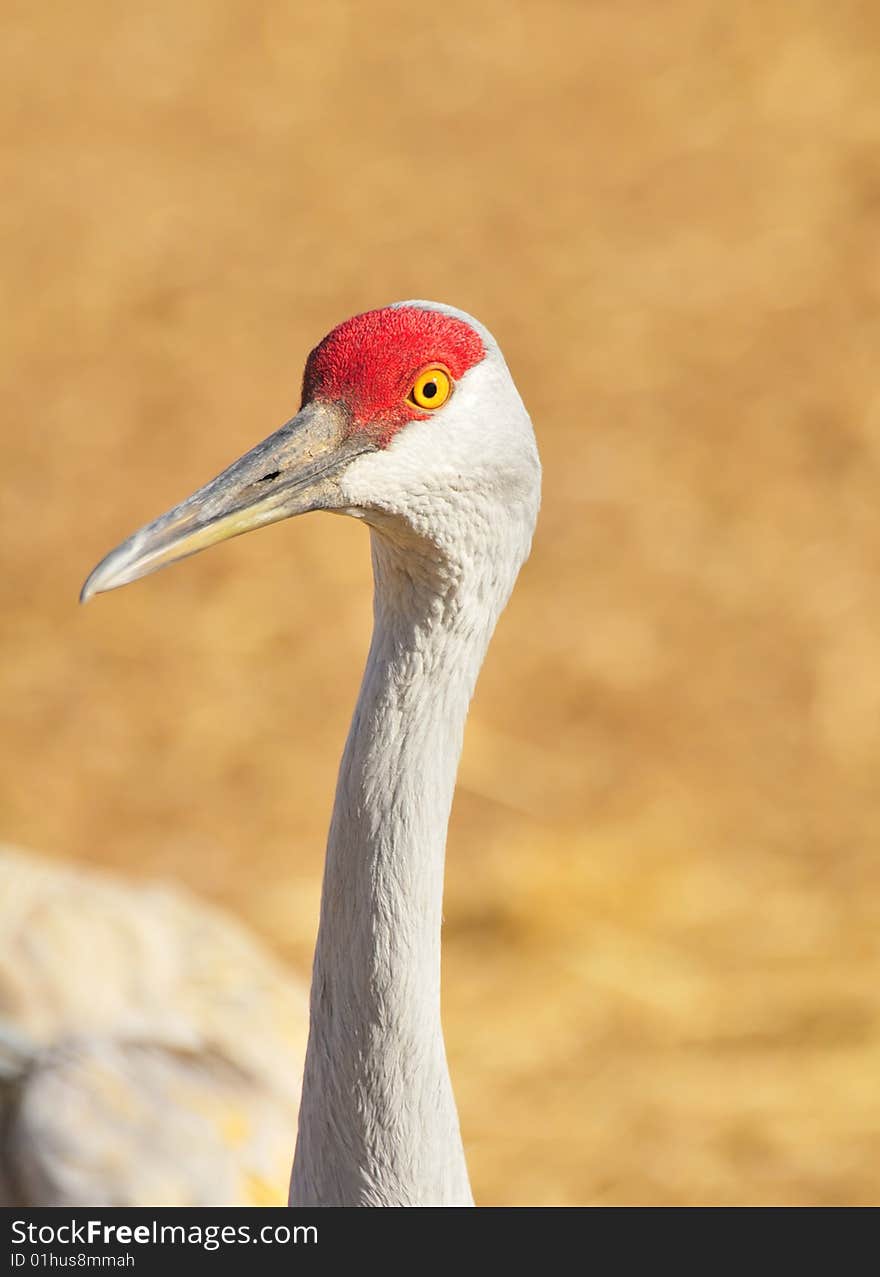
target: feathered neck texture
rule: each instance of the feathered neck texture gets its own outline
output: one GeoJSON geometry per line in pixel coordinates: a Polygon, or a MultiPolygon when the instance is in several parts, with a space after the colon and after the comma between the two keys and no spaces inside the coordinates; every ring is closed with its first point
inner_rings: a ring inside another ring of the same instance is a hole
{"type": "Polygon", "coordinates": [[[311,998],[311,1024],[291,1189],[291,1205],[463,1205],[472,1201],[440,1022],[440,935],[446,834],[468,707],[485,651],[528,547],[528,536],[506,554],[477,553],[450,563],[437,549],[390,524],[372,531],[374,578],[374,631],[363,681],[341,765],[328,844],[311,998]]]}

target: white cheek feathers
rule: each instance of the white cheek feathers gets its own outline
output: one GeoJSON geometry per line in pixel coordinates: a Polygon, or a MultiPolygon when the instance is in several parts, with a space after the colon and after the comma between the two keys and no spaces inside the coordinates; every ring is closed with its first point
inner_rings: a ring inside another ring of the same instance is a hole
{"type": "Polygon", "coordinates": [[[502,549],[501,543],[509,540],[519,545],[522,558],[527,552],[540,501],[541,468],[530,419],[497,347],[458,381],[448,402],[428,419],[405,425],[384,450],[359,457],[340,478],[340,502],[388,530],[396,520],[456,559],[477,532],[484,552],[490,556],[502,549]]]}

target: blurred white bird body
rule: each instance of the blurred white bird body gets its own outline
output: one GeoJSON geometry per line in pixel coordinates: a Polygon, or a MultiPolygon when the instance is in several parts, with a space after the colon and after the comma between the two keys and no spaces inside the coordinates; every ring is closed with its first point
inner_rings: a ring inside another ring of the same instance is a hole
{"type": "Polygon", "coordinates": [[[83,598],[123,584],[229,536],[310,510],[323,509],[358,517],[370,524],[374,575],[374,632],[361,689],[343,756],[329,836],[311,995],[311,1015],[290,1196],[293,1205],[452,1205],[472,1202],[440,1020],[440,937],[446,833],[468,706],[491,635],[529,550],[540,499],[540,466],[531,423],[494,338],[471,317],[450,307],[416,300],[356,316],[332,331],[308,357],[301,410],[290,422],[173,510],[135,534],[97,566],[84,587],[83,598]]]}
{"type": "Polygon", "coordinates": [[[0,1199],[0,1205],[54,1206],[219,1205],[280,1203],[287,1174],[290,1134],[295,1126],[308,1017],[306,988],[233,919],[178,888],[154,883],[130,883],[103,872],[65,865],[10,846],[0,846],[0,1199]]]}

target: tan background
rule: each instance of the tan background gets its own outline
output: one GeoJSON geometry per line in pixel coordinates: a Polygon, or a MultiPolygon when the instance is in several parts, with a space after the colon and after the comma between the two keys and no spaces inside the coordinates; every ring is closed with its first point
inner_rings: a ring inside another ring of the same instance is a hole
{"type": "Polygon", "coordinates": [[[232,908],[301,969],[308,968],[335,768],[366,650],[371,599],[364,528],[319,516],[240,540],[78,611],[80,580],[106,550],[278,425],[296,407],[303,356],[333,323],[358,310],[413,295],[445,299],[474,312],[497,333],[536,424],[545,463],[545,504],[534,553],[496,637],[474,705],[451,831],[445,941],[445,1024],[476,1193],[482,1202],[871,1202],[880,1199],[878,854],[880,705],[880,399],[876,358],[880,333],[880,19],[873,3],[444,0],[439,6],[198,0],[130,7],[88,0],[76,5],[6,4],[2,37],[2,613],[0,835],[61,857],[177,879],[232,908]]]}

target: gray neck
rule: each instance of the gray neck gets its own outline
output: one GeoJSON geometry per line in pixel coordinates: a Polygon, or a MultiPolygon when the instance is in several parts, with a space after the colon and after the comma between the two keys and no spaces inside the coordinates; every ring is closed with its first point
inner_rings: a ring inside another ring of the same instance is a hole
{"type": "Polygon", "coordinates": [[[375,586],[373,638],[361,690],[341,764],[328,846],[311,996],[311,1022],[291,1188],[291,1205],[468,1204],[472,1201],[440,1022],[440,934],[446,833],[468,705],[492,630],[512,587],[519,564],[486,564],[465,574],[438,563],[436,551],[372,531],[375,586]]]}

